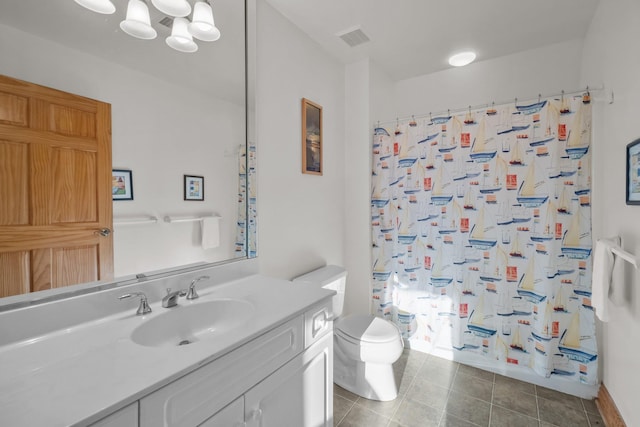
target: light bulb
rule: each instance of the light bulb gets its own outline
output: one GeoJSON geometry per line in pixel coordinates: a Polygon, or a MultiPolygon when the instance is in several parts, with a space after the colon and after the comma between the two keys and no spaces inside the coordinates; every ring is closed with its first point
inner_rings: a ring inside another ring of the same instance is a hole
{"type": "Polygon", "coordinates": [[[120,28],[126,33],[134,37],[147,40],[156,38],[157,34],[156,30],[151,27],[148,5],[142,0],[129,0],[127,10],[126,19],[120,23],[120,28]]]}
{"type": "Polygon", "coordinates": [[[185,17],[191,13],[191,7],[187,0],[151,0],[152,4],[160,11],[170,16],[177,17],[185,17]]]}
{"type": "Polygon", "coordinates": [[[189,25],[189,30],[191,34],[199,40],[208,41],[217,41],[220,37],[220,31],[215,27],[213,13],[211,6],[205,1],[195,2],[192,22],[189,25]]]}
{"type": "Polygon", "coordinates": [[[191,53],[198,50],[198,46],[193,40],[191,33],[188,30],[188,21],[186,18],[178,17],[173,20],[172,32],[170,36],[166,38],[166,43],[172,48],[181,52],[191,53]]]}
{"type": "Polygon", "coordinates": [[[105,14],[113,14],[116,9],[112,2],[109,0],[75,0],[76,3],[94,12],[105,14]]]}
{"type": "Polygon", "coordinates": [[[469,64],[475,60],[476,56],[474,52],[469,51],[465,51],[451,56],[449,59],[449,64],[456,67],[465,66],[469,64]]]}

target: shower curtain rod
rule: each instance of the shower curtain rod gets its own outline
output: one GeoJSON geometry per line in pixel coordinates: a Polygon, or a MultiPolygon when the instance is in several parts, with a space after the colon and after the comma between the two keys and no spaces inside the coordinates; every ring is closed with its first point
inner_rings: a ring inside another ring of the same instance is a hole
{"type": "Polygon", "coordinates": [[[445,114],[449,115],[451,114],[470,111],[474,111],[486,108],[496,104],[499,105],[507,104],[512,102],[516,104],[519,102],[524,102],[538,100],[551,97],[568,95],[568,96],[580,93],[585,93],[598,92],[604,90],[604,87],[592,88],[586,85],[586,88],[573,90],[568,92],[563,90],[559,93],[547,94],[538,94],[537,97],[531,97],[520,99],[516,97],[513,99],[508,101],[496,102],[481,104],[464,108],[451,109],[440,111],[433,113],[431,112],[426,114],[414,115],[408,117],[396,118],[395,120],[379,121],[376,122],[375,127],[378,127],[382,124],[387,124],[412,119],[416,119],[430,117],[436,117],[445,114]]]}

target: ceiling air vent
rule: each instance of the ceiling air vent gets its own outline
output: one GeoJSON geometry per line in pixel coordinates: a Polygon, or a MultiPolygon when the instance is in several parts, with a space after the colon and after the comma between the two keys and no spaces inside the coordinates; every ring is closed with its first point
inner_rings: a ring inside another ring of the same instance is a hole
{"type": "Polygon", "coordinates": [[[341,39],[351,47],[354,47],[365,43],[371,41],[366,34],[358,27],[356,27],[345,31],[341,33],[337,34],[341,39]]]}
{"type": "Polygon", "coordinates": [[[159,21],[159,25],[160,24],[170,29],[172,28],[173,22],[173,18],[169,17],[165,17],[159,21]]]}

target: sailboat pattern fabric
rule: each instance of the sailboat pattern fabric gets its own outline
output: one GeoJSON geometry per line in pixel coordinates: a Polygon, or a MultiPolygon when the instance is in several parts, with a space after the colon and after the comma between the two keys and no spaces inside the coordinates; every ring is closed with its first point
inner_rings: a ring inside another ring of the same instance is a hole
{"type": "Polygon", "coordinates": [[[375,315],[394,321],[414,347],[420,349],[475,353],[488,363],[530,370],[544,377],[555,375],[592,385],[597,383],[597,354],[594,313],[591,303],[591,211],[590,204],[591,170],[591,104],[587,95],[547,99],[526,105],[503,105],[452,116],[447,115],[399,122],[392,128],[376,127],[373,137],[372,216],[372,285],[375,315]]]}
{"type": "Polygon", "coordinates": [[[256,236],[257,230],[256,225],[256,196],[255,187],[256,165],[256,148],[254,143],[248,142],[248,156],[246,147],[241,146],[239,153],[238,167],[239,171],[238,194],[238,218],[236,226],[236,232],[235,253],[237,257],[247,256],[251,258],[255,258],[257,253],[256,244],[256,236]],[[246,225],[247,221],[249,222],[248,235],[246,225]]]}

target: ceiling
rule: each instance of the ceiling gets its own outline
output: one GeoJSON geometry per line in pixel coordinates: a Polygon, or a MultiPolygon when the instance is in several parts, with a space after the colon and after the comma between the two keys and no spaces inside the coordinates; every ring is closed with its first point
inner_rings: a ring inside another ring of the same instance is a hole
{"type": "Polygon", "coordinates": [[[122,65],[128,68],[144,72],[178,85],[209,93],[213,96],[244,105],[244,60],[245,56],[244,9],[243,2],[236,0],[216,0],[213,4],[216,25],[221,31],[221,38],[215,42],[198,42],[199,52],[189,54],[175,51],[166,45],[165,38],[170,35],[170,29],[158,23],[165,16],[150,5],[151,23],[159,34],[155,40],[139,40],[124,33],[119,27],[119,22],[125,19],[128,0],[112,0],[117,9],[113,15],[104,15],[92,12],[78,5],[72,0],[0,0],[0,23],[122,65]]]}
{"type": "Polygon", "coordinates": [[[334,57],[347,64],[368,57],[394,80],[400,80],[449,68],[448,57],[452,54],[469,48],[478,54],[477,62],[561,42],[584,37],[596,8],[598,0],[362,0],[267,0],[273,7],[307,34],[334,57]],[[359,27],[372,41],[352,48],[336,35],[359,27]]]}

